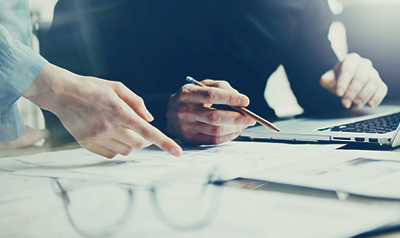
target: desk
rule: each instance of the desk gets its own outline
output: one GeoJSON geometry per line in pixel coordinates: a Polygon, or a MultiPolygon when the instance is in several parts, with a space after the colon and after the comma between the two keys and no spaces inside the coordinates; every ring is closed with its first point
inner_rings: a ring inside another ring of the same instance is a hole
{"type": "MultiPolygon", "coordinates": [[[[224,185],[227,186],[254,190],[258,190],[275,191],[283,193],[294,194],[298,194],[307,197],[317,197],[330,198],[333,200],[354,201],[358,203],[379,205],[383,208],[394,208],[398,209],[400,206],[400,201],[393,201],[389,200],[375,199],[359,196],[340,194],[334,192],[318,190],[318,189],[301,188],[294,186],[290,186],[256,181],[236,179],[225,183],[224,185]]],[[[49,143],[45,143],[43,147],[33,147],[22,149],[17,150],[1,151],[0,154],[1,157],[17,156],[21,155],[32,154],[48,151],[66,150],[70,149],[79,148],[79,147],[76,143],[57,148],[52,148],[49,143]]],[[[400,237],[400,233],[395,233],[393,234],[388,234],[380,237],[400,237]]],[[[396,153],[400,152],[400,149],[396,149],[393,153],[396,153]]]]}

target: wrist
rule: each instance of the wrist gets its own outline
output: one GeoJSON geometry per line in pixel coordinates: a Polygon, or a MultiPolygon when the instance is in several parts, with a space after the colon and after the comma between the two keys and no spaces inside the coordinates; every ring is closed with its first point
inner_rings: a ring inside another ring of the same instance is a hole
{"type": "Polygon", "coordinates": [[[40,71],[40,72],[36,78],[32,83],[21,95],[34,103],[41,108],[47,110],[54,112],[57,107],[62,101],[60,98],[60,94],[65,86],[71,79],[74,74],[49,63],[40,71]]]}

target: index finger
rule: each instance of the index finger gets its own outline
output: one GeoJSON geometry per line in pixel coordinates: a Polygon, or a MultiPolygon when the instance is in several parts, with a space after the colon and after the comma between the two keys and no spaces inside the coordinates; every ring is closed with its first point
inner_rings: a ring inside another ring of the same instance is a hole
{"type": "Polygon", "coordinates": [[[358,65],[361,58],[358,54],[350,54],[342,63],[338,70],[339,70],[338,79],[336,90],[336,94],[340,97],[344,96],[344,95],[348,88],[358,69],[358,65]]]}
{"type": "Polygon", "coordinates": [[[140,117],[132,110],[128,112],[128,116],[125,120],[125,126],[134,131],[144,138],[146,140],[152,142],[160,148],[164,150],[177,157],[178,157],[182,154],[182,150],[180,146],[174,141],[165,135],[157,129],[140,117]]]}
{"type": "Polygon", "coordinates": [[[123,84],[119,82],[110,82],[114,90],[120,98],[124,101],[141,117],[148,121],[153,121],[154,119],[153,117],[147,109],[142,98],[138,96],[123,84]]]}
{"type": "Polygon", "coordinates": [[[232,87],[227,81],[220,80],[216,80],[206,79],[202,81],[200,81],[204,84],[211,87],[215,87],[224,89],[231,90],[237,92],[239,92],[233,88],[232,87]]]}
{"type": "Polygon", "coordinates": [[[234,106],[247,106],[249,103],[249,98],[244,95],[231,90],[213,87],[201,87],[194,85],[185,85],[180,94],[180,100],[188,103],[203,104],[222,104],[234,106]]]}

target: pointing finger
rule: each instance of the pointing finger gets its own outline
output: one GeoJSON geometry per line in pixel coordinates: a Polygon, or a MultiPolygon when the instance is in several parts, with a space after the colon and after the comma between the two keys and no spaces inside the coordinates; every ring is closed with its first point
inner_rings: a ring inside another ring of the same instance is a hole
{"type": "Polygon", "coordinates": [[[129,89],[123,84],[119,82],[111,82],[114,90],[120,98],[134,110],[138,115],[144,119],[149,122],[154,120],[153,116],[150,113],[146,108],[146,107],[142,98],[138,96],[129,89]]]}
{"type": "Polygon", "coordinates": [[[231,90],[224,89],[211,87],[201,87],[193,85],[188,84],[183,87],[179,97],[181,101],[188,103],[203,104],[221,104],[235,106],[247,106],[249,103],[249,98],[244,95],[231,90]]]}
{"type": "Polygon", "coordinates": [[[130,115],[125,121],[126,127],[131,129],[141,136],[146,140],[152,142],[160,148],[164,150],[177,157],[178,157],[182,154],[182,150],[180,146],[174,141],[165,135],[157,129],[132,112],[128,114],[130,115]]]}
{"type": "MultiPolygon", "coordinates": [[[[370,70],[369,66],[366,61],[361,61],[356,72],[353,77],[351,82],[346,91],[342,101],[344,107],[349,108],[356,98],[361,92],[368,82],[369,78],[369,74],[370,70]]],[[[361,106],[362,103],[358,102],[361,106]]]]}
{"type": "Polygon", "coordinates": [[[346,57],[346,58],[342,63],[339,69],[340,73],[339,73],[336,91],[336,94],[340,97],[341,97],[345,94],[348,89],[348,88],[358,69],[359,62],[362,58],[357,54],[351,54],[346,57]]]}

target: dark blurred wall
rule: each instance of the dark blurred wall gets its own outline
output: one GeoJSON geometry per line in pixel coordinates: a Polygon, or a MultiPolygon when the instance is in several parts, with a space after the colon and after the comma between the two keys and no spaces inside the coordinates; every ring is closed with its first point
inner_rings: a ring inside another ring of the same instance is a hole
{"type": "Polygon", "coordinates": [[[362,56],[371,59],[374,65],[380,73],[381,77],[389,85],[389,92],[386,100],[396,99],[400,100],[400,4],[392,5],[360,4],[347,4],[343,12],[338,18],[346,25],[349,48],[349,52],[357,52],[362,56]]]}

